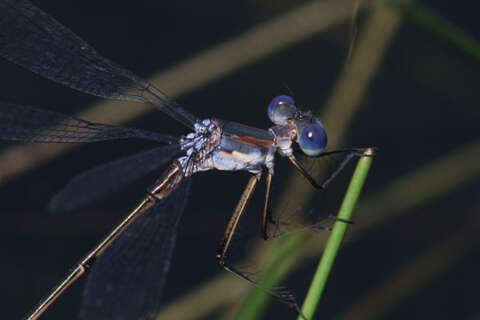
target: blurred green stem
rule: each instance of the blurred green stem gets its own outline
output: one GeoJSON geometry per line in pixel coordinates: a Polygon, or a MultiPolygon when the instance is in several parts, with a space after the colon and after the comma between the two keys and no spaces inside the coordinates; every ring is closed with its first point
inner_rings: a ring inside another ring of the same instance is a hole
{"type": "MultiPolygon", "coordinates": [[[[305,234],[300,233],[296,233],[278,240],[277,249],[273,251],[272,257],[269,262],[262,275],[260,285],[261,288],[270,288],[275,287],[276,284],[287,276],[299,258],[301,252],[300,247],[305,241],[305,234]]],[[[251,320],[256,319],[260,319],[268,306],[268,302],[271,298],[271,295],[262,289],[257,288],[251,292],[239,307],[234,316],[233,319],[238,320],[242,320],[246,319],[251,320]]]]}
{"type": "MultiPolygon", "coordinates": [[[[323,291],[329,275],[343,239],[348,224],[342,220],[350,221],[352,217],[354,209],[367,176],[372,160],[373,150],[369,149],[364,153],[366,156],[360,158],[340,209],[337,217],[338,221],[334,225],[321,259],[302,307],[302,314],[308,319],[312,319],[323,291]]],[[[302,316],[298,316],[298,320],[303,320],[302,316]]]]}
{"type": "Polygon", "coordinates": [[[389,6],[399,11],[407,18],[424,28],[436,34],[441,38],[447,41],[460,50],[480,62],[480,44],[474,39],[461,29],[439,15],[432,9],[422,5],[415,1],[395,0],[380,0],[380,2],[389,6]]]}

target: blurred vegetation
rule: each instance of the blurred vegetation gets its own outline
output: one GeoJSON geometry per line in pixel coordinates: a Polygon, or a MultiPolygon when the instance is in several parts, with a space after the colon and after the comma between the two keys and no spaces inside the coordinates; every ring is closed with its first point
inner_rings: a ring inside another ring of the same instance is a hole
{"type": "MultiPolygon", "coordinates": [[[[330,147],[342,146],[352,133],[349,129],[363,130],[355,125],[355,120],[365,112],[365,103],[375,94],[369,90],[379,73],[402,25],[409,23],[419,32],[427,32],[436,41],[447,43],[447,49],[453,49],[476,63],[480,61],[480,44],[452,22],[443,18],[431,9],[417,1],[384,0],[355,2],[330,0],[306,2],[237,36],[209,48],[158,74],[152,76],[150,80],[172,96],[184,96],[194,91],[316,35],[325,33],[338,24],[354,25],[353,46],[325,104],[319,107],[321,119],[328,131],[330,147]],[[259,49],[245,52],[244,47],[259,49]]],[[[427,212],[443,199],[450,199],[478,182],[480,174],[480,140],[475,136],[468,141],[458,141],[457,146],[420,163],[412,161],[413,165],[400,169],[391,164],[392,173],[380,186],[370,188],[360,199],[356,212],[355,225],[349,229],[343,244],[345,251],[370,235],[389,230],[393,224],[399,223],[405,228],[411,228],[412,215],[427,212]]],[[[409,262],[386,269],[381,281],[372,284],[369,289],[341,306],[334,318],[345,319],[369,319],[386,317],[404,303],[449,274],[456,264],[470,257],[472,265],[478,263],[478,199],[452,199],[462,214],[460,218],[452,216],[460,213],[452,211],[449,216],[454,223],[450,227],[449,220],[442,222],[449,227],[441,229],[446,235],[433,243],[419,245],[411,252],[409,262]]],[[[157,319],[198,319],[210,317],[225,319],[263,319],[272,297],[227,273],[219,273],[167,303],[159,313],[157,319]]],[[[313,233],[305,232],[287,236],[267,243],[257,241],[246,260],[256,262],[266,273],[263,279],[272,285],[285,282],[306,264],[318,259],[327,240],[328,233],[313,233]]],[[[16,145],[3,149],[0,155],[0,181],[7,183],[19,175],[73,150],[76,145],[16,145]]],[[[150,109],[124,104],[121,109],[113,102],[99,102],[82,111],[78,116],[100,122],[121,123],[138,119],[150,109]]],[[[289,190],[295,190],[296,205],[310,202],[315,196],[304,180],[295,173],[289,178],[288,187],[281,199],[290,199],[289,190]]],[[[453,83],[448,93],[442,86],[435,91],[457,97],[453,83]]],[[[471,312],[455,309],[453,314],[461,318],[469,318],[471,312]]],[[[386,261],[394,252],[377,251],[378,256],[386,261]]],[[[317,314],[322,314],[322,310],[333,297],[327,294],[317,314]]],[[[415,157],[410,150],[400,150],[407,160],[415,157]]],[[[477,90],[479,82],[472,82],[465,85],[477,90]]],[[[407,307],[409,317],[415,318],[415,310],[407,307]]],[[[380,145],[379,156],[374,162],[382,162],[382,149],[380,145]]],[[[356,261],[351,267],[356,268],[366,261],[356,261]]],[[[480,310],[476,309],[472,316],[479,318],[480,310]]],[[[478,282],[476,274],[471,274],[472,281],[478,282]]],[[[477,104],[477,94],[469,103],[477,104]]],[[[427,221],[427,225],[435,230],[435,224],[427,221]]],[[[278,207],[285,208],[289,203],[279,203],[278,207]]],[[[374,118],[376,110],[369,110],[369,114],[374,118]]],[[[435,124],[425,123],[426,130],[435,124]]],[[[387,122],[396,119],[374,119],[387,122]]],[[[423,142],[420,137],[411,144],[423,142]]],[[[414,232],[422,233],[421,229],[414,227],[414,232]]],[[[396,94],[404,94],[399,87],[396,94]]],[[[335,272],[332,277],[343,277],[335,272]]],[[[452,122],[456,120],[452,109],[452,122]]],[[[293,312],[285,318],[295,317],[293,312]]],[[[445,313],[445,318],[455,317],[445,313]]]]}
{"type": "MultiPolygon", "coordinates": [[[[480,48],[477,42],[451,23],[437,15],[434,11],[413,1],[386,1],[379,1],[368,8],[368,16],[357,40],[353,54],[347,62],[329,101],[323,109],[324,113],[320,119],[328,119],[326,126],[329,130],[329,139],[335,145],[339,145],[342,137],[368,89],[368,85],[374,76],[391,41],[397,31],[403,17],[407,17],[419,27],[432,32],[441,39],[446,40],[454,47],[475,59],[479,58],[480,48]]],[[[409,210],[420,207],[477,179],[480,172],[480,140],[462,147],[441,159],[437,159],[421,168],[398,178],[380,192],[362,201],[360,213],[363,227],[352,232],[350,240],[355,239],[360,234],[389,222],[400,214],[407,214],[409,210]]],[[[477,220],[473,225],[455,231],[451,237],[421,254],[400,271],[389,276],[390,280],[376,288],[365,297],[352,305],[336,318],[347,319],[371,319],[379,317],[415,290],[426,285],[469,252],[476,243],[472,240],[479,227],[477,220]]],[[[262,256],[271,255],[270,262],[265,263],[267,281],[269,285],[280,282],[297,266],[302,264],[302,254],[312,257],[314,253],[307,254],[301,247],[306,241],[311,241],[318,244],[325,242],[325,235],[317,236],[317,241],[305,239],[305,235],[298,235],[278,242],[275,247],[263,250],[252,259],[258,261],[262,256]]],[[[241,306],[235,319],[261,319],[271,297],[257,289],[251,289],[251,292],[240,305],[234,297],[227,299],[241,306]]],[[[292,176],[292,182],[296,197],[311,194],[296,177],[292,176]]],[[[157,319],[166,319],[176,313],[175,304],[182,300],[167,308],[157,319]]],[[[188,319],[198,318],[199,314],[195,311],[188,319]]],[[[227,311],[225,318],[230,318],[231,311],[227,311]]]]}

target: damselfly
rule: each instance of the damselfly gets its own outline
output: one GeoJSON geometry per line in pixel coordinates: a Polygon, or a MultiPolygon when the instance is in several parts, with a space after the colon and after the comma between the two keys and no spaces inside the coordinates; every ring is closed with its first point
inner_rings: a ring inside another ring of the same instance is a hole
{"type": "MultiPolygon", "coordinates": [[[[152,105],[192,131],[180,138],[169,135],[133,128],[91,122],[49,111],[8,103],[0,103],[0,139],[36,142],[90,142],[134,138],[155,141],[163,146],[92,169],[74,179],[52,202],[52,207],[70,206],[74,207],[108,191],[111,184],[126,184],[174,159],[137,207],[99,244],[81,260],[71,272],[36,309],[28,319],[36,319],[76,280],[93,267],[87,285],[81,313],[81,319],[150,319],[156,313],[174,245],[177,224],[183,211],[188,189],[188,178],[196,173],[209,170],[248,171],[251,176],[227,227],[217,252],[218,263],[225,269],[251,282],[256,282],[227,263],[226,256],[239,221],[260,179],[265,175],[266,189],[262,223],[262,235],[266,240],[269,236],[268,229],[273,220],[270,209],[270,188],[272,180],[275,154],[286,157],[294,166],[315,188],[324,189],[354,156],[361,154],[365,149],[348,149],[325,152],[327,136],[322,124],[312,113],[299,110],[290,96],[276,96],[268,105],[268,116],[274,125],[267,130],[255,128],[235,122],[212,118],[201,120],[178,105],[152,84],[142,80],[129,71],[103,57],[89,45],[61,24],[26,0],[0,0],[0,53],[3,57],[44,77],[85,93],[105,98],[138,102],[152,105]],[[345,154],[344,159],[325,181],[317,182],[295,156],[294,147],[308,157],[324,157],[334,154],[345,154]],[[135,268],[112,268],[119,256],[129,256],[133,248],[142,254],[134,254],[135,268]],[[135,166],[142,162],[150,162],[148,166],[135,166]],[[109,184],[105,182],[112,176],[117,178],[109,184]],[[91,181],[99,182],[84,188],[91,181]],[[156,246],[155,253],[147,251],[156,246]],[[132,291],[137,297],[132,301],[132,291]],[[122,173],[125,168],[133,169],[122,173]]],[[[278,295],[279,299],[299,310],[292,296],[278,295]]]]}

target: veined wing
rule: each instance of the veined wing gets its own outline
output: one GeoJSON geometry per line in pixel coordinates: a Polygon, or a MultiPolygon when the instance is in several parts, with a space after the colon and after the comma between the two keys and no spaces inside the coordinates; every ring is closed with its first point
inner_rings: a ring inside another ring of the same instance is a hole
{"type": "Polygon", "coordinates": [[[100,55],[97,51],[67,28],[47,14],[26,0],[0,0],[0,55],[8,60],[24,67],[44,77],[79,91],[104,98],[132,101],[150,104],[191,129],[197,118],[185,110],[150,83],[140,80],[136,75],[100,55]]]}
{"type": "Polygon", "coordinates": [[[42,109],[2,102],[0,102],[0,140],[35,142],[93,142],[120,139],[135,138],[150,140],[170,144],[176,144],[178,140],[176,137],[134,128],[91,122],[74,117],[42,109]]]}
{"type": "Polygon", "coordinates": [[[120,320],[130,320],[134,319],[153,320],[158,310],[176,238],[176,230],[187,200],[190,186],[190,178],[184,182],[166,198],[160,201],[138,218],[104,253],[94,265],[87,279],[80,315],[80,319],[97,320],[113,319],[120,320]]]}
{"type": "Polygon", "coordinates": [[[84,172],[74,178],[51,200],[49,209],[53,212],[58,213],[71,211],[95,200],[106,194],[117,190],[159,168],[181,151],[179,144],[172,144],[155,148],[100,165],[84,172]]]}
{"type": "MultiPolygon", "coordinates": [[[[296,158],[321,188],[316,190],[315,196],[309,201],[300,205],[296,201],[295,190],[290,190],[290,197],[284,197],[282,193],[276,192],[274,184],[272,187],[272,197],[271,204],[282,204],[271,212],[271,220],[267,229],[268,232],[267,237],[277,237],[287,233],[305,228],[309,228],[321,230],[329,230],[332,224],[337,219],[334,215],[337,209],[339,198],[343,193],[338,191],[343,189],[348,181],[348,175],[345,174],[345,170],[353,169],[353,166],[349,166],[353,159],[360,157],[367,148],[349,148],[347,149],[327,150],[315,157],[309,157],[299,152],[294,154],[296,158]]],[[[310,184],[306,179],[303,183],[310,184]]]]}

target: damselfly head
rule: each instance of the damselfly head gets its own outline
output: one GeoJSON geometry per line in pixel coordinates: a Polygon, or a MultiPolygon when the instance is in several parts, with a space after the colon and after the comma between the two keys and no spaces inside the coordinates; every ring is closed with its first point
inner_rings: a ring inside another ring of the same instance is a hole
{"type": "Polygon", "coordinates": [[[287,95],[281,95],[272,99],[268,107],[268,115],[271,121],[277,125],[285,126],[293,121],[295,127],[296,137],[296,141],[302,152],[309,156],[318,156],[325,148],[327,144],[327,136],[322,124],[311,112],[304,112],[297,109],[293,98],[287,95]]]}

